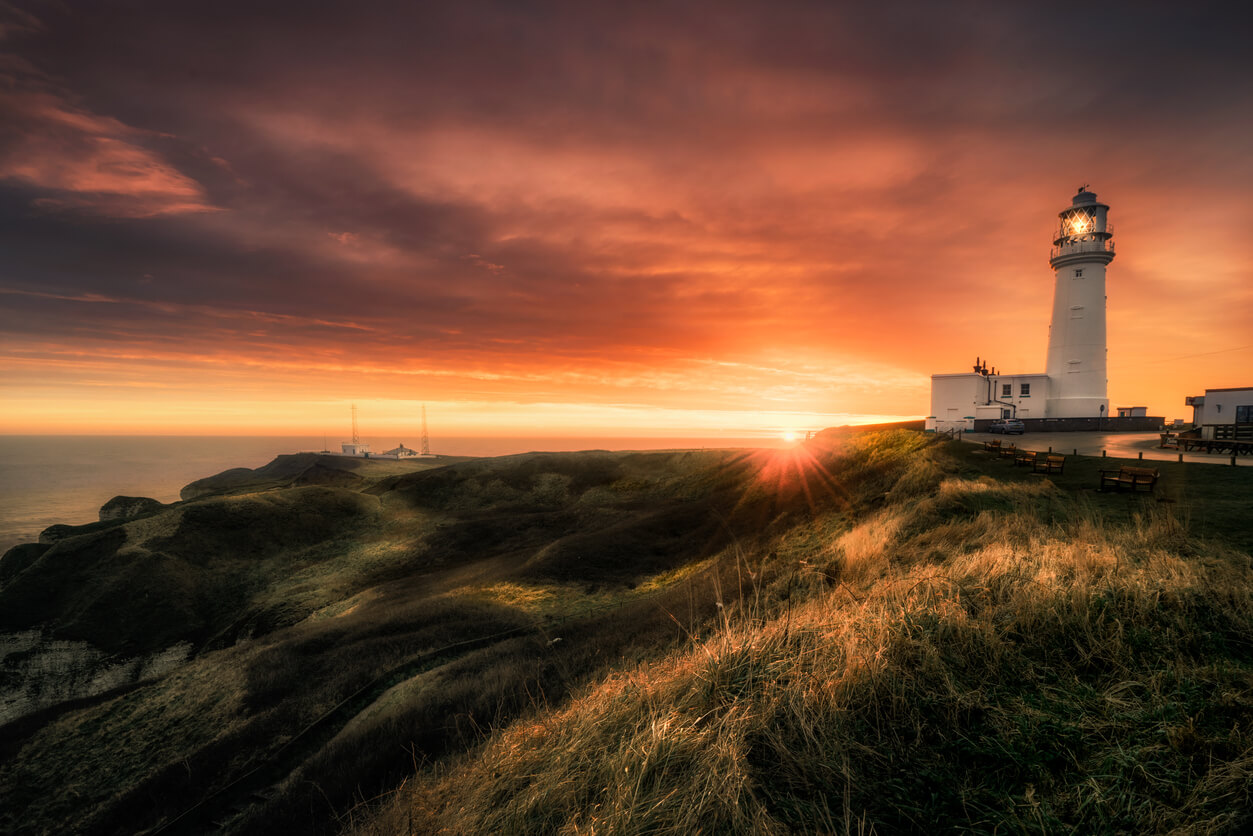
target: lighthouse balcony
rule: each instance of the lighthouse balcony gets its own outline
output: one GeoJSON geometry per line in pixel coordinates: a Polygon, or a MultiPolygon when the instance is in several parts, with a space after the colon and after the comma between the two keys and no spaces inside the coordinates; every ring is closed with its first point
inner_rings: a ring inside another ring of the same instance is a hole
{"type": "Polygon", "coordinates": [[[1076,239],[1050,248],[1050,259],[1077,253],[1114,253],[1114,243],[1112,239],[1076,239]]]}
{"type": "Polygon", "coordinates": [[[1054,246],[1050,251],[1050,262],[1054,268],[1073,262],[1099,260],[1107,263],[1113,259],[1115,252],[1113,239],[1092,238],[1074,239],[1054,246]]]}

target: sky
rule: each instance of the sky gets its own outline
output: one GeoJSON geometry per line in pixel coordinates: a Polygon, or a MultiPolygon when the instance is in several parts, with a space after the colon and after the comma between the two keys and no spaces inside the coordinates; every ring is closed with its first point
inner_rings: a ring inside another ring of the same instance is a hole
{"type": "Polygon", "coordinates": [[[0,433],[347,434],[350,402],[369,435],[412,430],[425,403],[434,431],[454,435],[749,435],[927,415],[931,373],[967,371],[978,355],[1003,372],[1043,372],[1054,277],[1046,261],[1058,214],[1085,183],[1109,206],[1117,254],[1107,274],[1111,406],[1147,405],[1151,415],[1191,418],[1182,400],[1207,388],[1253,386],[1253,61],[1232,3],[1027,4],[980,2],[362,3],[0,2],[0,433]]]}

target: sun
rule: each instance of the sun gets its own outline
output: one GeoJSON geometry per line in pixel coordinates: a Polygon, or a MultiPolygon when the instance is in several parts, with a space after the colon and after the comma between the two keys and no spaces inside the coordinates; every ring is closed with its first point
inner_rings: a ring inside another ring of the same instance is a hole
{"type": "Polygon", "coordinates": [[[782,439],[787,442],[794,442],[798,440],[799,436],[799,432],[788,430],[790,431],[784,431],[781,435],[782,439]]]}

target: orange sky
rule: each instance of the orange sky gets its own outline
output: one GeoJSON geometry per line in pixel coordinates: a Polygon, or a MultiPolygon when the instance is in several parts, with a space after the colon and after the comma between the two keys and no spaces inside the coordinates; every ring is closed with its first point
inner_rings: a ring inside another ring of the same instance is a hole
{"type": "Polygon", "coordinates": [[[1083,182],[1110,205],[1117,252],[1108,279],[1111,406],[1146,405],[1155,416],[1190,417],[1182,398],[1208,388],[1253,385],[1251,74],[1236,30],[1211,13],[1112,3],[1084,15],[1101,38],[1083,38],[1053,12],[957,3],[807,4],[686,3],[608,12],[586,4],[456,3],[456,8],[279,6],[134,3],[118,8],[2,7],[0,30],[0,433],[345,433],[350,401],[370,434],[412,433],[422,402],[445,435],[740,435],[927,415],[930,373],[965,371],[979,354],[1003,372],[1043,372],[1052,284],[1047,255],[1057,214],[1083,182]]]}

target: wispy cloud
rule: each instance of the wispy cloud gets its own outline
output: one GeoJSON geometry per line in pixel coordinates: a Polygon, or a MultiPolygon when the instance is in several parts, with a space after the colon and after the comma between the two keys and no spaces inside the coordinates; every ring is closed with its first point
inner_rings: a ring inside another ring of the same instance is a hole
{"type": "Polygon", "coordinates": [[[78,211],[120,218],[138,218],[214,210],[200,185],[164,160],[160,154],[145,145],[161,136],[128,126],[115,118],[94,114],[72,102],[68,94],[24,62],[11,61],[0,65],[0,120],[6,127],[0,131],[0,178],[33,188],[39,195],[31,204],[42,211],[78,211]]]}

